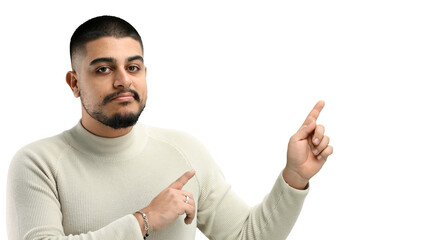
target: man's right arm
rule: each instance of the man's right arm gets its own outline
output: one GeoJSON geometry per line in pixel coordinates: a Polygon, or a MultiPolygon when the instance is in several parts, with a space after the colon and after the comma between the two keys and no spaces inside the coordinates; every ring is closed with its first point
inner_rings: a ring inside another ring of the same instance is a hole
{"type": "Polygon", "coordinates": [[[135,217],[131,214],[126,215],[95,231],[74,235],[65,236],[62,221],[61,205],[59,199],[55,177],[55,168],[53,164],[42,161],[38,155],[27,149],[19,151],[15,156],[11,163],[9,170],[7,188],[7,224],[8,238],[11,240],[34,239],[58,240],[60,239],[103,240],[114,240],[143,239],[139,224],[135,217]]]}
{"type": "MultiPolygon", "coordinates": [[[[63,218],[56,179],[56,169],[53,163],[41,160],[40,156],[27,149],[18,152],[12,161],[9,170],[7,192],[7,225],[9,240],[22,239],[54,239],[109,240],[115,240],[142,239],[145,234],[145,221],[140,214],[136,213],[126,215],[95,231],[66,236],[62,224],[63,218]]],[[[160,231],[166,228],[176,220],[179,215],[186,214],[185,223],[190,224],[195,216],[195,203],[192,194],[182,190],[183,186],[196,174],[193,170],[185,173],[156,196],[149,205],[140,210],[148,216],[149,232],[160,231]],[[188,196],[188,202],[186,202],[186,196],[188,196]]]]}

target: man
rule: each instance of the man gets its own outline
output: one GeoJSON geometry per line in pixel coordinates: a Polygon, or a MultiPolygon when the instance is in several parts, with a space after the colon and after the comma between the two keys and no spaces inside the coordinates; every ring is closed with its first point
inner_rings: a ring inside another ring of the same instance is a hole
{"type": "Polygon", "coordinates": [[[23,148],[15,155],[9,170],[7,200],[8,239],[194,239],[196,226],[210,239],[285,239],[294,225],[308,190],[308,180],[319,171],[332,151],[328,137],[324,135],[324,127],[315,123],[325,103],[321,101],[316,105],[298,131],[289,141],[286,166],[279,176],[269,195],[257,207],[249,208],[231,191],[222,174],[205,149],[197,140],[181,132],[159,129],[139,124],[135,125],[146,103],[147,96],[146,81],[146,68],[144,64],[142,40],[137,32],[130,24],[119,18],[108,16],[101,16],[83,23],[72,35],[70,47],[72,69],[65,78],[75,97],[81,97],[82,119],[75,127],[56,136],[38,141],[23,148]]]}

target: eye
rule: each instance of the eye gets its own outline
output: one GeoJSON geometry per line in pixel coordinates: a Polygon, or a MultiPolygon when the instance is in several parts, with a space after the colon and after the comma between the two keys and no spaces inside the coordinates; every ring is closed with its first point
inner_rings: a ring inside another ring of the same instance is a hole
{"type": "Polygon", "coordinates": [[[95,70],[97,71],[95,72],[100,73],[108,73],[112,70],[108,67],[101,67],[95,70]]]}
{"type": "Polygon", "coordinates": [[[131,72],[135,72],[140,70],[141,69],[137,66],[134,65],[130,66],[129,65],[128,70],[131,72]]]}

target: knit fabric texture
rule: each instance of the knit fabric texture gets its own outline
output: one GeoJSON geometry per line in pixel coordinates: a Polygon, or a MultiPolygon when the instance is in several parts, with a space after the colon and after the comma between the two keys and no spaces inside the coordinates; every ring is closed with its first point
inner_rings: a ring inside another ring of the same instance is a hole
{"type": "Polygon", "coordinates": [[[143,236],[137,220],[132,214],[148,205],[154,197],[188,170],[195,169],[197,174],[184,186],[183,190],[192,193],[196,204],[196,216],[192,224],[186,225],[183,220],[185,216],[181,216],[167,228],[161,231],[150,233],[149,240],[187,240],[194,239],[197,226],[209,239],[220,240],[230,239],[261,240],[281,240],[286,239],[299,214],[308,190],[296,190],[287,185],[280,173],[271,191],[258,206],[249,207],[233,192],[220,170],[204,147],[193,137],[178,131],[161,129],[139,124],[135,125],[130,133],[118,138],[104,138],[93,135],[79,123],[73,128],[55,136],[32,143],[19,150],[10,164],[7,187],[7,226],[9,240],[33,239],[142,240],[143,236]]]}

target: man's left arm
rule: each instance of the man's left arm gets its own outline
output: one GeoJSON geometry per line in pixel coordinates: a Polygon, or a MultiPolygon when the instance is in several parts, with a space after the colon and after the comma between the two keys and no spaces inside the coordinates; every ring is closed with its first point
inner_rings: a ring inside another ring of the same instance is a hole
{"type": "Polygon", "coordinates": [[[289,142],[287,165],[281,173],[271,191],[258,206],[250,208],[232,191],[224,179],[220,171],[214,163],[210,162],[208,177],[201,179],[203,189],[198,208],[198,228],[211,239],[232,239],[249,240],[258,239],[281,240],[287,237],[295,223],[302,208],[304,200],[308,192],[307,186],[310,178],[320,170],[328,156],[332,153],[332,147],[328,145],[329,138],[324,135],[324,127],[315,123],[324,105],[324,101],[319,101],[296,134],[292,136],[289,142]]]}

